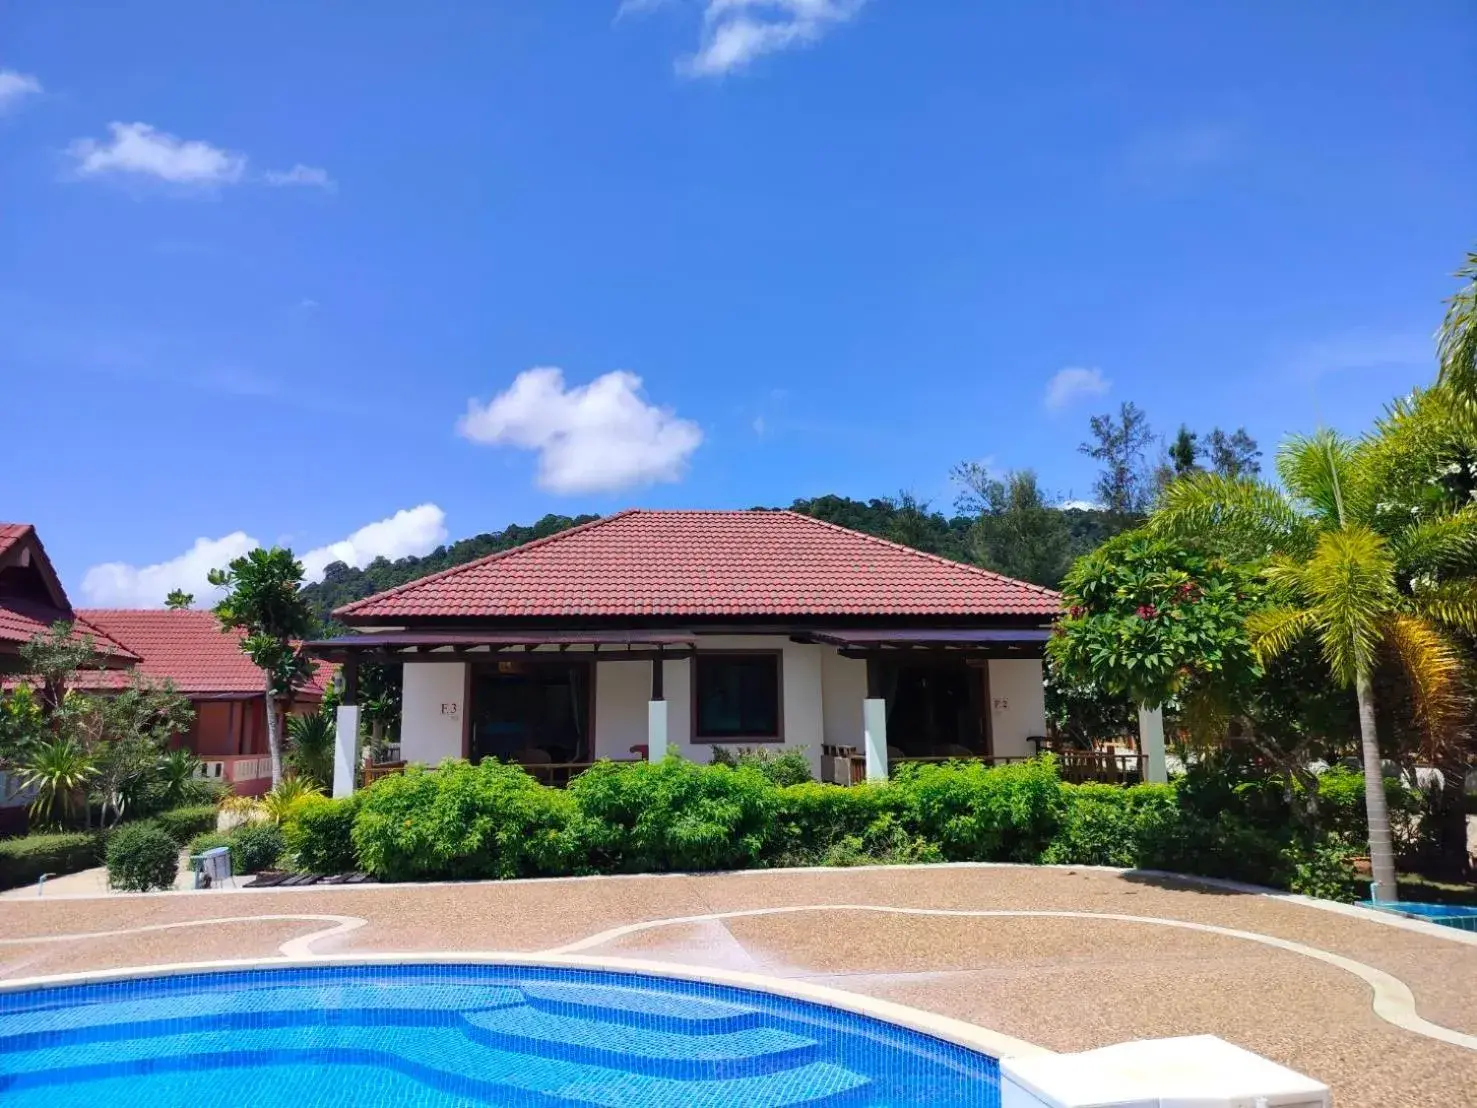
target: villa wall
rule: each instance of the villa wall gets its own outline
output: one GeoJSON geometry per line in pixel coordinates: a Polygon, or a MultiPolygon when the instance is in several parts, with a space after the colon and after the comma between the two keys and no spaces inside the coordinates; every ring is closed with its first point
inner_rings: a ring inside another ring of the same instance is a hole
{"type": "MultiPolygon", "coordinates": [[[[831,647],[794,643],[784,636],[718,636],[702,638],[701,650],[776,650],[781,653],[782,743],[736,743],[776,750],[803,749],[818,774],[822,744],[862,747],[862,703],[866,695],[866,663],[843,657],[831,647]]],[[[462,754],[462,718],[465,711],[466,665],[440,662],[405,665],[400,751],[406,760],[432,764],[462,754]]],[[[597,758],[631,759],[632,748],[647,743],[652,663],[645,661],[602,661],[597,664],[594,683],[594,751],[597,758]]],[[[1046,733],[1041,661],[1037,660],[999,660],[989,662],[992,724],[996,755],[1032,754],[1027,736],[1046,733]]],[[[712,743],[692,743],[691,662],[685,659],[664,662],[663,681],[668,708],[668,747],[685,758],[702,763],[710,761],[712,743]]]]}
{"type": "Polygon", "coordinates": [[[989,661],[989,682],[993,753],[998,756],[1032,755],[1036,749],[1026,740],[1031,736],[1044,736],[1046,732],[1043,675],[1043,662],[1038,659],[1006,659],[989,661]]]}

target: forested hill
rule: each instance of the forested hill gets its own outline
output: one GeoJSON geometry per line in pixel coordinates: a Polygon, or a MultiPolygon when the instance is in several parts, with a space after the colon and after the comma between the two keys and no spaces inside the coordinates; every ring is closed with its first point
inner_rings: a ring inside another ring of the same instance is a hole
{"type": "MultiPolygon", "coordinates": [[[[864,501],[831,495],[794,501],[791,510],[959,561],[983,565],[1055,587],[1071,558],[1090,549],[1121,527],[1110,513],[1092,510],[1037,507],[1029,513],[1007,513],[995,518],[957,514],[949,517],[905,496],[864,501]]],[[[549,514],[530,526],[517,524],[440,547],[423,557],[408,557],[392,561],[381,558],[360,570],[339,562],[328,565],[323,581],[306,586],[303,594],[320,619],[329,626],[331,610],[380,591],[556,533],[599,517],[593,515],[569,516],[549,514]]]]}

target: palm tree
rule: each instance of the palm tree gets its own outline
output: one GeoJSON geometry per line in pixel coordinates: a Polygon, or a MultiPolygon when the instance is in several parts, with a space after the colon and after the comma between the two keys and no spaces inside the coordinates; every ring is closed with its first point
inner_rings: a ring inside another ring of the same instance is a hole
{"type": "Polygon", "coordinates": [[[321,712],[288,716],[287,729],[291,744],[287,760],[299,776],[322,787],[331,787],[335,750],[335,723],[331,717],[321,712]]]}
{"type": "Polygon", "coordinates": [[[50,821],[59,807],[63,819],[72,817],[79,800],[86,809],[85,787],[98,771],[91,756],[81,743],[69,738],[59,738],[36,744],[29,752],[17,775],[23,787],[36,789],[36,795],[30,807],[31,816],[39,820],[50,821]]]}
{"type": "MultiPolygon", "coordinates": [[[[1391,444],[1379,435],[1355,442],[1327,430],[1289,440],[1278,453],[1277,468],[1283,489],[1253,480],[1208,474],[1192,475],[1170,486],[1148,526],[1158,533],[1207,544],[1224,554],[1260,563],[1281,602],[1248,620],[1247,632],[1260,659],[1274,658],[1305,637],[1314,637],[1333,678],[1356,693],[1375,900],[1397,898],[1396,873],[1375,723],[1372,672],[1382,651],[1397,659],[1408,679],[1419,724],[1429,735],[1446,732],[1461,712],[1462,662],[1447,629],[1477,630],[1477,506],[1397,505],[1386,498],[1380,479],[1390,461],[1391,444]]],[[[1432,403],[1450,405],[1438,393],[1432,403]]]]}

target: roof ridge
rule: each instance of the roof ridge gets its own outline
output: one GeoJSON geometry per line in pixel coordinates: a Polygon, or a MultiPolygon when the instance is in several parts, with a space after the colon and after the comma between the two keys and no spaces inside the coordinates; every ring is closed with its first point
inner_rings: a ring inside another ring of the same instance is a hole
{"type": "Polygon", "coordinates": [[[628,508],[502,551],[496,551],[473,561],[450,567],[444,570],[415,579],[349,603],[333,610],[331,616],[352,615],[355,610],[373,601],[381,601],[413,588],[498,561],[512,555],[550,544],[554,542],[640,512],[642,509],[628,508]]]}
{"type": "Polygon", "coordinates": [[[1033,591],[1050,598],[1059,600],[1062,596],[1059,592],[968,563],[957,562],[934,553],[917,549],[913,547],[786,508],[774,510],[806,522],[863,539],[875,544],[934,562],[950,568],[962,570],[995,581],[1008,583],[1033,591]]]}

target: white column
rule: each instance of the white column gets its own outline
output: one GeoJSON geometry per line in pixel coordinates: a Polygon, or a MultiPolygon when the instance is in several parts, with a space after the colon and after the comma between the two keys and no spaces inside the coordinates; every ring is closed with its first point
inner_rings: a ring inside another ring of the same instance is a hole
{"type": "Polygon", "coordinates": [[[648,701],[648,761],[658,762],[664,759],[668,752],[668,702],[664,699],[648,701]]]}
{"type": "Polygon", "coordinates": [[[336,721],[333,793],[334,798],[347,796],[355,791],[358,770],[357,755],[360,709],[358,705],[341,704],[337,709],[336,721]]]}
{"type": "Polygon", "coordinates": [[[1158,707],[1148,709],[1140,707],[1139,712],[1139,730],[1140,750],[1147,758],[1146,777],[1149,783],[1167,783],[1168,777],[1162,709],[1158,707]]]}
{"type": "Polygon", "coordinates": [[[886,701],[880,698],[868,698],[863,701],[864,747],[866,763],[866,775],[868,780],[886,780],[888,776],[888,757],[886,727],[886,701]]]}

